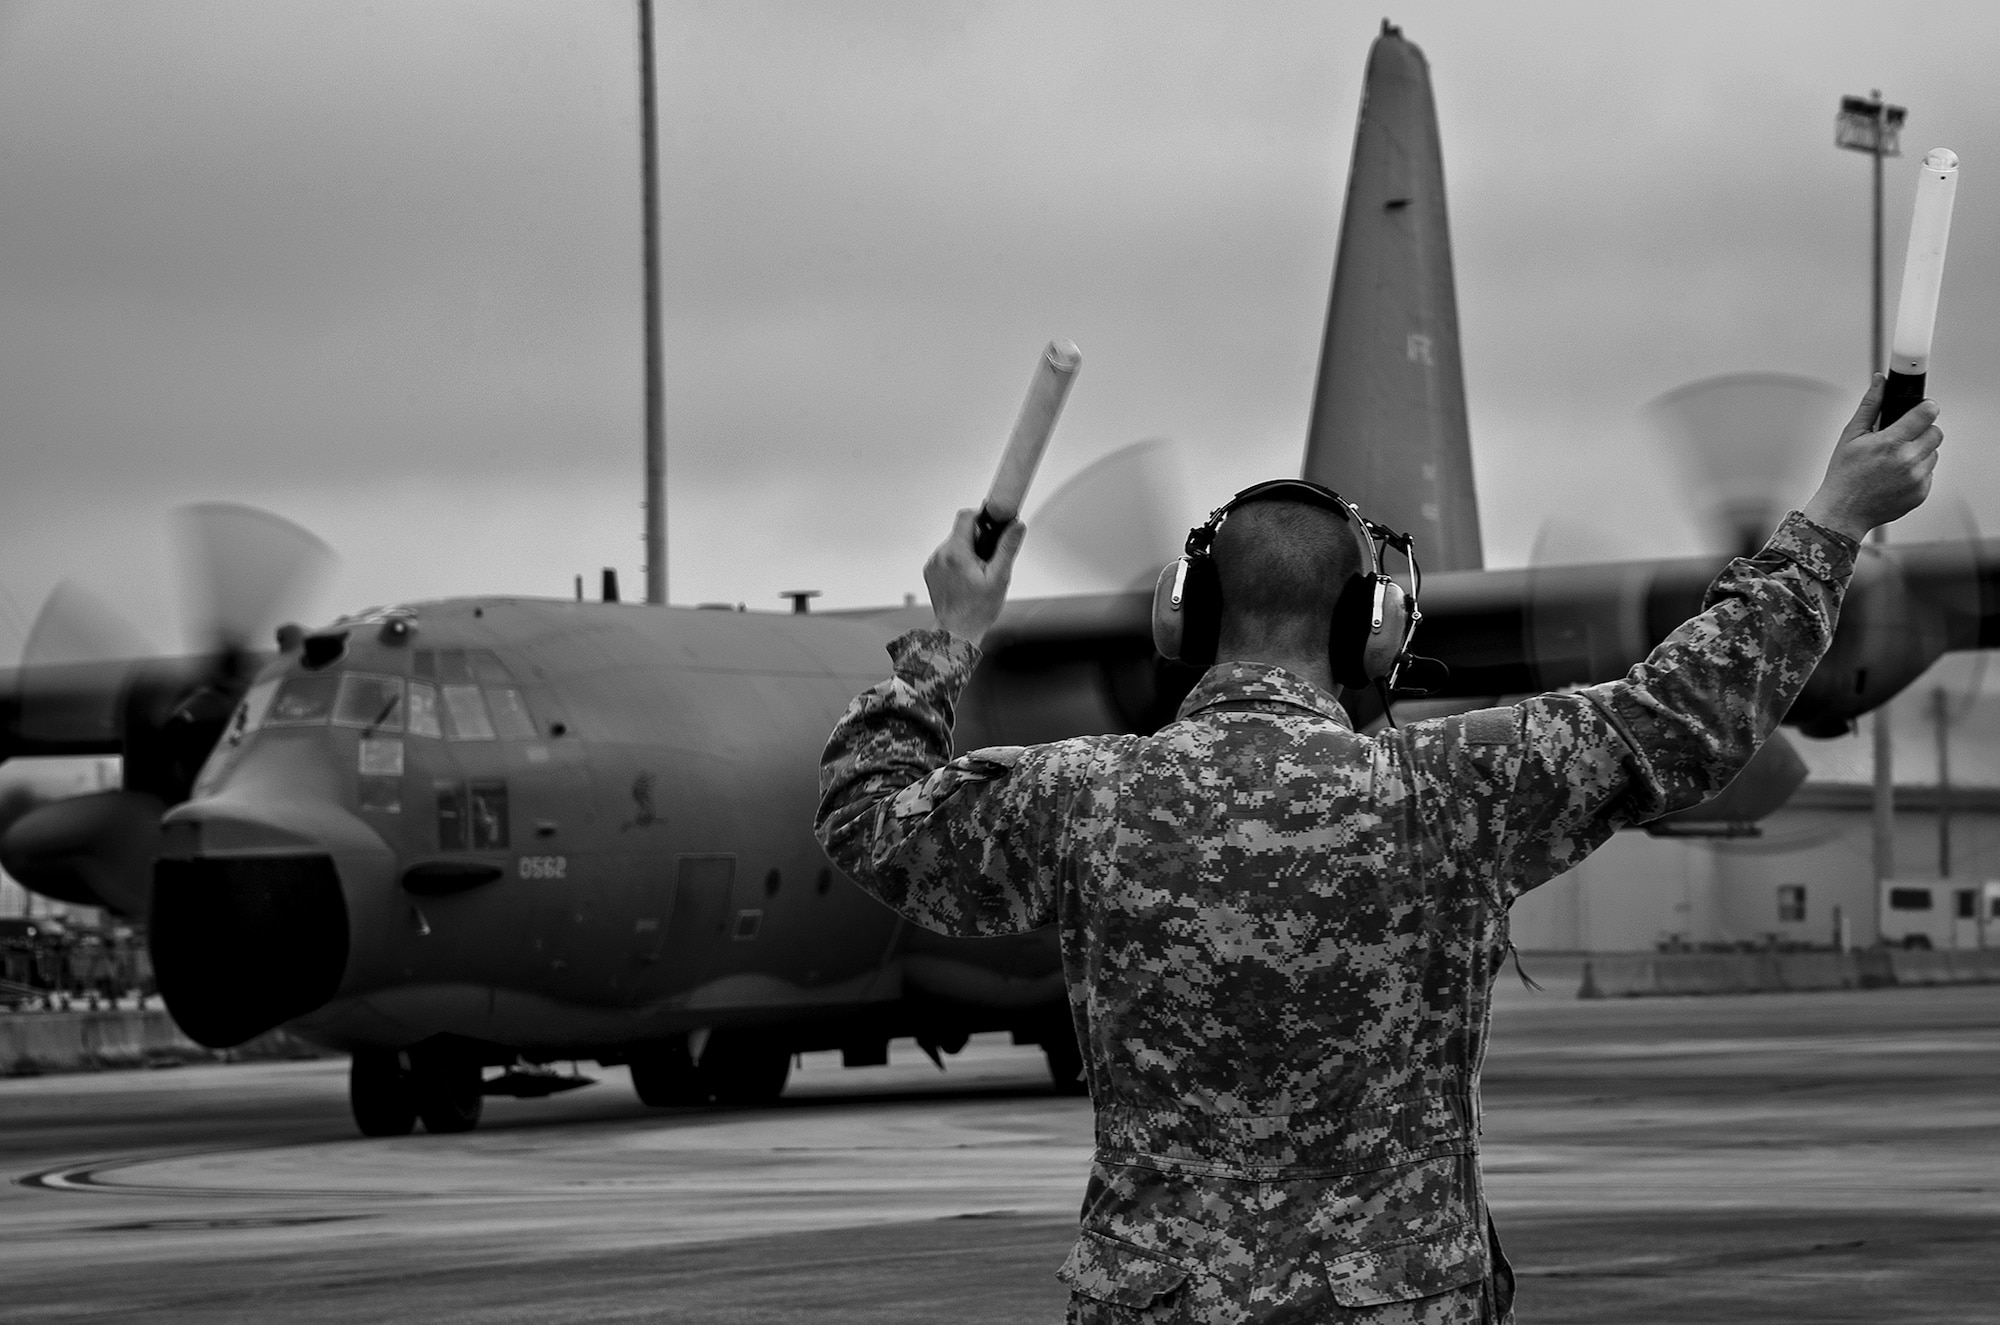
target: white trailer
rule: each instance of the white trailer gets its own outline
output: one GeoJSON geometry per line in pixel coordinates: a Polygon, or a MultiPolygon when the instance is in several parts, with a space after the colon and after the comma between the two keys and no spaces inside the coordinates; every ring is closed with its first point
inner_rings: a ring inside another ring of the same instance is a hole
{"type": "Polygon", "coordinates": [[[2000,948],[2000,880],[1934,879],[1898,879],[1884,881],[1880,887],[1878,917],[1880,939],[1884,944],[1909,948],[1954,949],[2000,948]]]}

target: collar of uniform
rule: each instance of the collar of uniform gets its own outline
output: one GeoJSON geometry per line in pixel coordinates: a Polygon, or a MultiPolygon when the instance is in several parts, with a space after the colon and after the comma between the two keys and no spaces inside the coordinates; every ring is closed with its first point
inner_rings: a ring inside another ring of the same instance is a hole
{"type": "Polygon", "coordinates": [[[1346,711],[1332,695],[1296,674],[1274,665],[1239,660],[1219,663],[1209,668],[1183,701],[1176,716],[1184,718],[1221,703],[1244,703],[1304,709],[1347,727],[1352,727],[1346,711]]]}

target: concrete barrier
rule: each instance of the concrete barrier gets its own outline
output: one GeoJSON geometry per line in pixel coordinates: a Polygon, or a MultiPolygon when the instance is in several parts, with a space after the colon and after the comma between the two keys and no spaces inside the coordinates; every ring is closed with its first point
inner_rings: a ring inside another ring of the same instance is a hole
{"type": "Polygon", "coordinates": [[[1842,953],[1822,952],[1610,954],[1591,957],[1584,962],[1579,998],[1596,998],[1784,992],[1962,983],[2000,983],[2000,951],[1909,951],[1898,949],[1872,949],[1842,953]]]}
{"type": "Polygon", "coordinates": [[[1895,983],[1903,985],[1971,984],[2000,983],[2000,950],[1891,950],[1886,955],[1895,975],[1895,983]]]}
{"type": "Polygon", "coordinates": [[[0,1015],[0,1075],[16,1076],[201,1062],[318,1057],[326,1052],[284,1031],[269,1032],[233,1049],[213,1051],[185,1037],[163,1009],[123,1010],[47,1011],[0,1015]]]}

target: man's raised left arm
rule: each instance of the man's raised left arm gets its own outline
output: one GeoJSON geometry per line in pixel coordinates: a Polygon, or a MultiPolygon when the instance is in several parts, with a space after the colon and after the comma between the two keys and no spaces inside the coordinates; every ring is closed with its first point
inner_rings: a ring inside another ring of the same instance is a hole
{"type": "Polygon", "coordinates": [[[1061,769],[1060,747],[993,747],[951,759],[956,704],[981,654],[975,645],[999,614],[1023,526],[1010,525],[990,563],[972,554],[972,512],[966,510],[925,569],[940,628],[908,632],[888,645],[895,674],[857,697],[834,729],[822,757],[816,832],[829,857],[864,889],[924,928],[963,936],[1022,933],[1055,920],[1061,769]]]}

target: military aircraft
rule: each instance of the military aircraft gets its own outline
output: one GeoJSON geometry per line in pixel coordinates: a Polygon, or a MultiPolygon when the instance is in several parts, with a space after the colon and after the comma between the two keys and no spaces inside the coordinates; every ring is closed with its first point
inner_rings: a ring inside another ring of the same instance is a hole
{"type": "MultiPolygon", "coordinates": [[[[0,681],[0,757],[118,752],[124,789],[37,807],[5,828],[0,861],[33,889],[148,917],[160,988],[178,1024],[205,1045],[232,1046],[278,1026],[351,1055],[352,1112],[367,1135],[473,1128],[486,1093],[542,1094],[578,1083],[542,1065],[575,1059],[626,1065],[649,1104],[757,1103],[781,1092],[794,1053],[838,1048],[849,1066],[884,1062],[890,1039],[909,1035],[935,1057],[988,1030],[1043,1046],[1058,1089],[1082,1088],[1053,932],[996,940],[946,939],[906,925],[830,868],[811,836],[819,748],[850,696],[885,674],[883,643],[929,614],[926,609],[778,614],[492,596],[416,603],[281,631],[276,655],[253,654],[241,629],[221,627],[206,658],[27,663],[0,681]]],[[[1424,569],[1420,648],[1449,667],[1426,702],[1464,705],[1618,675],[1696,609],[1720,557],[1491,572],[1482,569],[1437,123],[1423,54],[1387,24],[1371,50],[1302,475],[1339,488],[1376,520],[1414,535],[1424,569]]],[[[1153,653],[1146,590],[1013,602],[963,702],[957,738],[963,748],[1159,727],[1195,678],[1153,653]]],[[[1835,643],[1788,720],[1808,734],[1836,731],[1899,691],[1944,652],[2000,643],[2000,591],[1987,545],[1934,544],[1867,550],[1835,643]]],[[[1681,824],[1732,823],[1773,809],[1797,781],[1777,741],[1735,785],[1681,824]]],[[[227,510],[212,517],[250,543],[272,583],[311,559],[310,537],[227,510]]],[[[1358,721],[1382,716],[1373,696],[1350,697],[1358,721]]]]}

